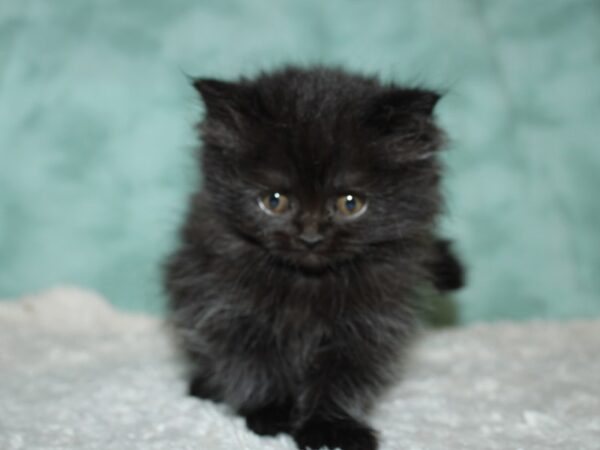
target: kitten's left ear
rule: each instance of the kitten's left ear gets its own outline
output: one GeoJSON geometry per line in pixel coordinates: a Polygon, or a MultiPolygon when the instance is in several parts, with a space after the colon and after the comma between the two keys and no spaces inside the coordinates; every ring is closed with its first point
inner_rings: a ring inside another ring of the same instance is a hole
{"type": "Polygon", "coordinates": [[[439,93],[434,91],[416,88],[393,88],[376,96],[372,101],[367,111],[367,122],[374,125],[380,125],[386,127],[393,126],[395,122],[402,122],[406,120],[408,116],[414,116],[429,117],[433,115],[434,108],[441,97],[439,93]]]}
{"type": "Polygon", "coordinates": [[[432,115],[435,107],[441,98],[441,94],[432,90],[418,89],[401,89],[395,91],[388,95],[387,101],[390,106],[394,106],[397,108],[404,109],[415,114],[420,114],[430,116],[432,115]]]}
{"type": "Polygon", "coordinates": [[[433,113],[435,106],[441,97],[439,93],[429,90],[414,88],[392,88],[375,96],[367,107],[365,118],[366,125],[377,133],[386,143],[382,145],[384,158],[390,162],[399,162],[413,160],[426,159],[434,155],[436,150],[441,146],[444,140],[443,132],[436,125],[433,118],[433,113]]]}

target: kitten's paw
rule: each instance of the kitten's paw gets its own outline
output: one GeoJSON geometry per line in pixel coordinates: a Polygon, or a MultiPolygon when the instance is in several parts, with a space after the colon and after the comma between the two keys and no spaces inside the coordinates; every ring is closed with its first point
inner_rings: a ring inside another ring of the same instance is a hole
{"type": "Polygon", "coordinates": [[[188,389],[188,395],[199,398],[205,400],[211,400],[217,402],[221,400],[219,395],[216,390],[212,388],[208,384],[206,378],[198,375],[193,377],[190,382],[188,389]]]}
{"type": "Polygon", "coordinates": [[[434,286],[441,292],[455,291],[465,286],[466,280],[466,273],[463,265],[452,248],[451,241],[440,239],[435,243],[435,249],[436,253],[435,260],[431,262],[430,268],[433,279],[434,286]]]}
{"type": "Polygon", "coordinates": [[[350,419],[338,421],[325,421],[321,420],[309,421],[294,432],[293,436],[299,448],[303,450],[307,449],[316,450],[325,447],[330,449],[355,450],[376,450],[378,446],[375,431],[361,423],[350,419]]]}
{"type": "Polygon", "coordinates": [[[272,405],[250,412],[242,414],[246,417],[246,424],[249,429],[259,435],[266,436],[273,436],[281,432],[288,433],[291,431],[291,406],[287,404],[285,405],[272,405]]]}

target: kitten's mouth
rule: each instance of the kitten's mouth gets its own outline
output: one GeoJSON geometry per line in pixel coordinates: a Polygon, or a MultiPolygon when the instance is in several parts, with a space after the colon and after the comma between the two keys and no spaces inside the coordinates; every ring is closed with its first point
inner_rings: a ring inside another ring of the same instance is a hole
{"type": "Polygon", "coordinates": [[[315,248],[306,248],[306,246],[292,245],[286,242],[285,244],[271,249],[269,253],[287,267],[312,275],[320,275],[335,269],[349,259],[347,258],[340,258],[340,255],[332,252],[331,246],[326,244],[320,245],[315,248]]]}
{"type": "Polygon", "coordinates": [[[327,271],[331,264],[330,260],[324,256],[313,251],[308,251],[306,252],[299,252],[286,255],[283,259],[286,263],[297,269],[312,274],[319,274],[327,271]]]}
{"type": "Polygon", "coordinates": [[[311,271],[315,271],[320,272],[325,270],[328,266],[328,260],[323,256],[317,253],[313,252],[306,252],[300,256],[298,261],[300,266],[311,271]]]}
{"type": "Polygon", "coordinates": [[[314,276],[320,276],[332,271],[336,271],[342,266],[354,260],[354,258],[348,257],[343,258],[330,255],[326,256],[319,252],[311,251],[302,252],[301,251],[283,254],[279,258],[280,262],[289,267],[307,275],[314,276]]]}

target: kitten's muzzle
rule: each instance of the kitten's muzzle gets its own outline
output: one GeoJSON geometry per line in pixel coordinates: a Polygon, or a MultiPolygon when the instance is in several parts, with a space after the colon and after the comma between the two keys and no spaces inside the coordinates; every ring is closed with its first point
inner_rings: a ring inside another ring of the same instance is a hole
{"type": "Polygon", "coordinates": [[[316,233],[306,233],[306,232],[299,235],[298,238],[302,243],[304,245],[309,249],[313,249],[314,248],[321,243],[324,239],[323,235],[316,233]]]}

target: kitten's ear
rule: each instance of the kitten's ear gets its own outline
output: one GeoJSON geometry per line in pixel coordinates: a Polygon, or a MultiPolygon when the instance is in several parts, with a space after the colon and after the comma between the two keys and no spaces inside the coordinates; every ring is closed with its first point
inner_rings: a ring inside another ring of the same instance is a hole
{"type": "Polygon", "coordinates": [[[260,116],[258,107],[260,103],[253,88],[242,80],[238,82],[231,82],[208,78],[197,78],[192,81],[193,86],[202,98],[206,111],[204,119],[198,125],[198,129],[204,142],[222,149],[237,150],[243,147],[242,138],[244,131],[252,127],[260,116]]]}
{"type": "Polygon", "coordinates": [[[384,97],[384,102],[390,106],[399,109],[404,109],[409,112],[416,114],[420,114],[430,116],[432,115],[435,107],[441,97],[440,93],[431,90],[419,89],[396,89],[384,97]]]}
{"type": "Polygon", "coordinates": [[[192,80],[192,85],[201,96],[209,116],[221,117],[230,115],[232,110],[239,109],[241,102],[243,98],[244,90],[239,84],[210,78],[196,78],[192,80]]]}
{"type": "Polygon", "coordinates": [[[436,151],[444,142],[443,132],[436,126],[432,116],[436,104],[442,96],[438,93],[433,91],[420,89],[392,88],[374,98],[367,109],[365,123],[372,129],[385,141],[380,147],[385,161],[401,163],[406,161],[427,159],[435,155],[436,151]]]}
{"type": "Polygon", "coordinates": [[[414,88],[392,88],[374,98],[368,108],[366,117],[367,123],[385,130],[389,130],[393,129],[395,125],[405,123],[407,119],[411,116],[432,117],[435,106],[441,97],[436,91],[414,88]]]}

